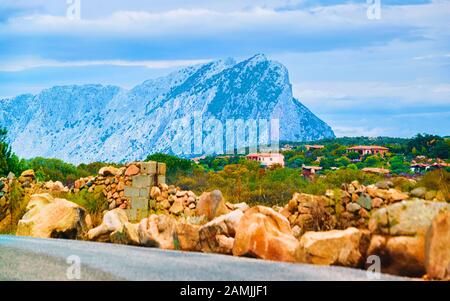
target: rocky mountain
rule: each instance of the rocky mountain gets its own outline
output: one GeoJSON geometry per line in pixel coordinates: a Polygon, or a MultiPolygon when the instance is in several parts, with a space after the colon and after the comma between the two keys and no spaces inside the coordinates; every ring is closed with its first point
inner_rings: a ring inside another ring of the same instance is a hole
{"type": "MultiPolygon", "coordinates": [[[[182,155],[188,157],[204,153],[206,148],[193,143],[207,139],[211,145],[211,137],[226,136],[226,120],[279,120],[279,138],[284,141],[304,141],[334,137],[332,129],[293,97],[287,69],[279,63],[269,60],[262,54],[237,63],[231,59],[221,60],[182,69],[167,76],[146,81],[130,90],[114,86],[88,85],[59,86],[44,90],[36,95],[27,94],[8,99],[0,100],[0,125],[7,128],[13,150],[21,157],[28,158],[37,156],[54,157],[75,163],[98,161],[127,161],[143,159],[150,153],[159,152],[174,153],[174,141],[184,139],[182,155]],[[199,140],[190,131],[180,134],[182,127],[199,129],[194,120],[195,114],[201,114],[201,135],[199,140]]],[[[215,145],[226,143],[219,139],[215,145]]]]}

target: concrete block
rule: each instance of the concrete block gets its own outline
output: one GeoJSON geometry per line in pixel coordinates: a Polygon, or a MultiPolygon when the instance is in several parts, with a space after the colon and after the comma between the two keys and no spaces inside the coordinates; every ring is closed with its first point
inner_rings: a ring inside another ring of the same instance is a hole
{"type": "Polygon", "coordinates": [[[146,188],[140,188],[139,191],[139,197],[143,197],[149,199],[150,193],[150,188],[148,187],[146,188]]]}
{"type": "Polygon", "coordinates": [[[153,161],[148,161],[150,162],[142,162],[141,164],[141,168],[140,170],[141,174],[150,175],[155,175],[157,172],[157,162],[153,161]]]}
{"type": "Polygon", "coordinates": [[[148,217],[148,212],[149,208],[148,207],[148,199],[143,197],[132,197],[131,200],[131,207],[127,212],[128,217],[130,221],[135,222],[142,220],[144,218],[148,217]]]}
{"type": "Polygon", "coordinates": [[[125,185],[124,192],[124,196],[127,197],[139,197],[140,193],[140,192],[139,188],[132,187],[126,186],[125,185]]]}
{"type": "Polygon", "coordinates": [[[157,174],[160,175],[166,175],[166,163],[159,163],[158,161],[157,170],[157,174]]]}
{"type": "Polygon", "coordinates": [[[158,175],[157,178],[157,184],[166,184],[166,176],[164,175],[158,175]]]}
{"type": "Polygon", "coordinates": [[[137,175],[132,177],[132,187],[139,188],[144,188],[151,187],[155,185],[155,181],[154,176],[148,175],[137,175]]]}

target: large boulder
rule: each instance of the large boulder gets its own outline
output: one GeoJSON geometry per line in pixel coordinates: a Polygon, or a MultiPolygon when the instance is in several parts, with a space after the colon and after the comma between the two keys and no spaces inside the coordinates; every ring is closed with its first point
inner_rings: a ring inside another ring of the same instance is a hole
{"type": "Polygon", "coordinates": [[[434,219],[426,237],[425,262],[426,271],[429,278],[433,279],[450,280],[450,211],[449,211],[438,214],[434,219]]]}
{"type": "Polygon", "coordinates": [[[373,213],[369,222],[369,229],[372,233],[397,236],[407,235],[405,236],[424,235],[430,226],[433,219],[440,212],[450,210],[450,204],[426,201],[416,199],[411,201],[403,201],[378,210],[373,213]]]}
{"type": "Polygon", "coordinates": [[[69,188],[64,186],[60,181],[56,181],[54,182],[50,180],[50,181],[44,183],[44,188],[53,192],[68,192],[69,190],[69,188]]]}
{"type": "Polygon", "coordinates": [[[110,234],[110,241],[113,243],[131,245],[140,245],[140,243],[138,231],[138,224],[134,224],[129,222],[125,222],[122,228],[115,231],[110,234]]]}
{"type": "Polygon", "coordinates": [[[20,177],[29,178],[34,180],[35,178],[35,174],[34,170],[30,169],[28,170],[26,170],[21,173],[20,177]]]}
{"type": "Polygon", "coordinates": [[[76,204],[60,198],[55,198],[47,193],[42,194],[36,194],[32,195],[26,209],[27,211],[18,224],[17,233],[18,236],[29,236],[43,238],[55,238],[82,239],[91,226],[91,219],[84,208],[76,204]]]}
{"type": "Polygon", "coordinates": [[[417,277],[421,277],[425,272],[424,262],[425,254],[424,250],[425,246],[425,241],[423,236],[397,236],[373,235],[367,253],[368,256],[375,255],[380,258],[381,266],[381,272],[386,273],[404,276],[417,277]]]}
{"type": "Polygon", "coordinates": [[[230,210],[226,207],[224,199],[221,192],[219,190],[215,190],[211,192],[204,192],[200,197],[197,206],[196,211],[197,215],[204,215],[209,221],[220,215],[228,213],[230,210]]]}
{"type": "Polygon", "coordinates": [[[393,188],[387,189],[380,189],[374,185],[371,185],[367,186],[367,192],[371,198],[380,198],[390,203],[394,203],[400,201],[409,199],[409,195],[393,188]]]}
{"type": "Polygon", "coordinates": [[[247,210],[237,226],[233,250],[233,255],[238,256],[248,256],[271,260],[295,262],[295,251],[298,245],[298,241],[294,236],[288,220],[284,216],[270,208],[262,206],[256,206],[247,210]]]}
{"type": "Polygon", "coordinates": [[[88,239],[91,240],[106,241],[110,241],[111,239],[110,235],[115,232],[121,232],[124,226],[124,224],[128,222],[128,218],[125,210],[118,208],[107,212],[103,217],[102,224],[95,228],[91,229],[88,233],[88,239]]]}
{"type": "Polygon", "coordinates": [[[121,171],[121,170],[115,167],[111,166],[105,166],[100,169],[98,173],[102,176],[111,176],[120,175],[121,171]]]}
{"type": "Polygon", "coordinates": [[[336,265],[352,267],[360,267],[363,263],[365,253],[369,244],[369,233],[357,229],[352,227],[345,230],[334,230],[322,232],[307,232],[301,237],[299,245],[296,252],[296,257],[298,262],[325,265],[336,265]]]}
{"type": "Polygon", "coordinates": [[[227,214],[222,215],[205,224],[199,229],[200,249],[203,252],[211,252],[216,253],[231,254],[233,249],[234,239],[235,234],[240,221],[244,214],[241,210],[237,209],[227,214]]]}
{"type": "Polygon", "coordinates": [[[177,249],[185,251],[200,251],[199,242],[200,238],[199,237],[199,231],[200,227],[199,225],[191,224],[187,222],[181,222],[176,225],[175,233],[176,233],[177,249]]]}
{"type": "Polygon", "coordinates": [[[163,249],[168,249],[172,250],[175,249],[174,237],[176,228],[176,221],[169,216],[165,215],[159,215],[153,214],[147,218],[145,218],[139,223],[138,230],[139,239],[141,245],[149,247],[155,247],[163,249]]]}

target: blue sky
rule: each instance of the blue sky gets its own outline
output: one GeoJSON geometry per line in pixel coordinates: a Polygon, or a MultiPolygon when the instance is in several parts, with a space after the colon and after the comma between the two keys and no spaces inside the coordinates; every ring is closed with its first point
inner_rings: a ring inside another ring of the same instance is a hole
{"type": "Polygon", "coordinates": [[[155,1],[127,0],[81,0],[81,19],[73,20],[66,16],[68,5],[66,0],[0,0],[0,97],[9,97],[22,93],[36,93],[44,88],[56,85],[91,83],[114,84],[129,88],[147,79],[167,74],[177,68],[220,58],[233,57],[240,60],[260,52],[288,66],[295,95],[316,114],[332,126],[338,136],[349,135],[382,135],[408,137],[420,132],[450,135],[450,0],[381,0],[381,19],[375,20],[367,18],[368,3],[364,1],[262,0],[176,0],[155,1]]]}

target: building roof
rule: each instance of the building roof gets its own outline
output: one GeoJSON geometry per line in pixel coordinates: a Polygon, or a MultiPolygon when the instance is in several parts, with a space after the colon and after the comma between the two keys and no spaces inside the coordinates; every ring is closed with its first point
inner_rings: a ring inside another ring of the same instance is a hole
{"type": "Polygon", "coordinates": [[[305,145],[305,147],[310,148],[314,148],[321,149],[325,147],[324,145],[305,145]]]}
{"type": "Polygon", "coordinates": [[[302,169],[318,170],[322,170],[322,167],[318,166],[302,166],[302,169]]]}
{"type": "Polygon", "coordinates": [[[389,174],[390,172],[390,170],[382,168],[363,168],[362,171],[365,172],[371,173],[384,174],[389,174]]]}
{"type": "Polygon", "coordinates": [[[247,157],[283,157],[285,156],[279,153],[254,153],[252,154],[248,154],[247,157]]]}
{"type": "Polygon", "coordinates": [[[380,146],[355,146],[347,148],[347,150],[372,150],[376,149],[381,150],[389,150],[388,148],[380,146]]]}

